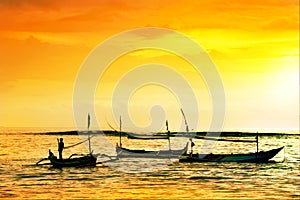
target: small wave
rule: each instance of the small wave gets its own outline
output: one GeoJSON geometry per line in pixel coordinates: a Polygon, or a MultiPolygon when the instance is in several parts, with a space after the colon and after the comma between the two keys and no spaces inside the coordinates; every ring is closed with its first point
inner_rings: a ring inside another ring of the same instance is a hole
{"type": "Polygon", "coordinates": [[[213,179],[217,180],[226,179],[233,179],[229,177],[220,177],[206,176],[193,176],[188,179],[192,180],[207,179],[213,179]]]}
{"type": "Polygon", "coordinates": [[[92,178],[88,178],[84,177],[79,178],[81,177],[72,177],[64,179],[66,180],[70,180],[83,181],[92,181],[96,179],[92,178]]]}
{"type": "Polygon", "coordinates": [[[22,174],[18,174],[16,175],[20,178],[39,178],[42,176],[38,175],[34,175],[22,174]]]}

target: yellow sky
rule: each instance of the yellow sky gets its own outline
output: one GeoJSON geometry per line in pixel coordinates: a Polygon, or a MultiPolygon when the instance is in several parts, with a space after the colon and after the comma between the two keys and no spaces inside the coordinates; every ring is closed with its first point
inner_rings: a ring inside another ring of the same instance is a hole
{"type": "MultiPolygon", "coordinates": [[[[72,1],[44,0],[1,0],[0,5],[0,93],[0,126],[61,127],[73,127],[72,98],[73,88],[77,73],[82,63],[92,49],[109,37],[122,31],[145,27],[160,27],[172,29],[183,33],[195,40],[207,51],[214,61],[223,81],[226,98],[226,119],[224,125],[225,130],[252,128],[256,130],[272,128],[283,129],[298,128],[299,118],[299,0],[260,0],[242,1],[232,0],[224,1],[218,0],[202,1],[195,0],[181,1],[157,0],[153,1],[87,0],[72,1]]],[[[209,93],[203,89],[203,83],[197,84],[197,75],[188,71],[189,66],[176,58],[169,59],[169,55],[152,53],[158,56],[149,58],[147,53],[129,55],[119,60],[109,69],[113,71],[102,78],[108,96],[122,72],[131,68],[130,63],[137,64],[151,62],[165,63],[174,67],[191,80],[191,84],[202,106],[200,110],[202,117],[200,129],[205,130],[209,127],[211,107],[209,100],[209,93]]],[[[176,100],[171,96],[166,95],[163,89],[149,88],[143,91],[137,91],[130,104],[132,117],[137,120],[136,124],[145,125],[149,120],[149,115],[142,113],[147,111],[147,106],[157,102],[163,96],[160,104],[168,106],[167,101],[176,108],[176,100]],[[156,98],[143,98],[153,92],[159,94],[156,98]]],[[[107,111],[107,116],[99,116],[99,120],[110,119],[109,106],[101,97],[106,96],[98,92],[96,96],[97,102],[96,108],[107,111]]],[[[167,118],[175,124],[179,122],[180,114],[172,117],[172,109],[167,111],[167,118]]]]}

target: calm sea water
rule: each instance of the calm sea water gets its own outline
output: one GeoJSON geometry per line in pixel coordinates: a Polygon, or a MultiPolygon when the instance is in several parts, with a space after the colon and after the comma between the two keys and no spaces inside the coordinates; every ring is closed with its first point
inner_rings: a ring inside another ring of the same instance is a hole
{"type": "MultiPolygon", "coordinates": [[[[125,168],[130,169],[134,166],[140,167],[141,163],[146,168],[155,161],[145,159],[137,160],[126,160],[116,163],[99,164],[95,167],[54,169],[47,165],[39,166],[32,165],[42,158],[47,157],[48,149],[52,149],[57,154],[56,138],[61,135],[30,134],[22,129],[7,130],[3,129],[0,133],[0,198],[6,198],[19,199],[23,198],[36,199],[68,199],[73,198],[82,199],[86,198],[95,199],[147,199],[151,198],[158,199],[237,199],[241,198],[252,199],[300,199],[300,168],[299,145],[299,136],[265,137],[260,137],[260,150],[266,150],[285,145],[285,150],[281,152],[274,158],[274,162],[261,164],[249,163],[181,163],[162,160],[158,160],[158,169],[150,172],[143,172],[127,173],[125,168]]],[[[231,143],[219,142],[215,148],[214,153],[248,152],[255,151],[255,144],[231,143]]],[[[164,141],[144,141],[123,139],[123,145],[132,148],[157,148],[167,143],[164,141]]],[[[64,155],[68,156],[73,153],[82,153],[88,151],[84,145],[79,145],[64,151],[64,155]]],[[[74,135],[64,136],[66,146],[80,142],[80,138],[74,135]]],[[[109,136],[109,140],[113,143],[118,142],[118,137],[109,136]]],[[[195,140],[196,146],[196,152],[200,141],[195,140]]],[[[38,132],[44,130],[34,130],[38,132]]]]}

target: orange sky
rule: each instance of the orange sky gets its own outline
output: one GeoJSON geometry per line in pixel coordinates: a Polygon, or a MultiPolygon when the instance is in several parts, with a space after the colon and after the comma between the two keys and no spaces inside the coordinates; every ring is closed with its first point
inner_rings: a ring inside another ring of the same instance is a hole
{"type": "MultiPolygon", "coordinates": [[[[256,130],[272,128],[284,129],[298,128],[299,116],[299,0],[250,0],[241,1],[233,0],[223,1],[219,0],[201,1],[179,1],[159,0],[151,1],[87,0],[72,1],[44,0],[1,0],[0,5],[0,90],[1,94],[0,103],[0,126],[61,127],[73,127],[72,100],[73,85],[80,66],[90,51],[101,42],[111,36],[125,30],[143,27],[163,27],[179,31],[191,37],[206,49],[216,64],[222,78],[226,95],[226,120],[223,129],[245,129],[252,128],[256,130]]],[[[202,125],[203,130],[208,126],[209,120],[202,125]]]]}

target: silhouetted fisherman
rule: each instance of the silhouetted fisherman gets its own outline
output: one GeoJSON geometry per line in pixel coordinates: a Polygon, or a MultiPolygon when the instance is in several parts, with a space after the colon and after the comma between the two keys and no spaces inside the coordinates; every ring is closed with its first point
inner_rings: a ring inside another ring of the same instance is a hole
{"type": "Polygon", "coordinates": [[[192,157],[193,152],[193,148],[195,145],[195,144],[192,140],[192,138],[190,138],[191,145],[191,149],[190,156],[192,157]]]}
{"type": "Polygon", "coordinates": [[[62,158],[62,154],[64,147],[64,145],[63,138],[58,139],[57,137],[58,145],[59,159],[64,159],[62,158]]]}

